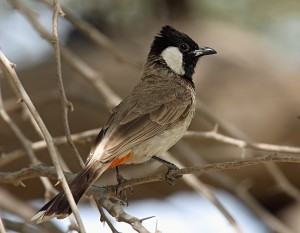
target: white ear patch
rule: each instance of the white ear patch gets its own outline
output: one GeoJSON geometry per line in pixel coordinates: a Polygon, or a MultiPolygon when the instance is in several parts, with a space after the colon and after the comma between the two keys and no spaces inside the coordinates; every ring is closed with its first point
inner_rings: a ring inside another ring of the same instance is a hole
{"type": "Polygon", "coordinates": [[[177,74],[180,75],[184,75],[185,73],[183,66],[183,56],[182,54],[177,47],[176,47],[171,46],[165,49],[164,49],[161,55],[164,60],[169,67],[170,68],[177,74]]]}

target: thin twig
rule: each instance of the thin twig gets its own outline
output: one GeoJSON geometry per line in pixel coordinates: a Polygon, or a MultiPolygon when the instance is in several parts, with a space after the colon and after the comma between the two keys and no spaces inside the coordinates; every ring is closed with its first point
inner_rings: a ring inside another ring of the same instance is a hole
{"type": "MultiPolygon", "coordinates": [[[[246,142],[248,141],[233,138],[211,131],[201,132],[187,131],[183,138],[188,139],[196,139],[205,138],[210,139],[238,147],[245,146],[245,148],[252,148],[247,145],[255,145],[257,150],[270,151],[285,153],[291,153],[300,154],[300,148],[298,147],[293,147],[289,146],[268,144],[256,142],[257,143],[246,142]],[[298,151],[299,153],[295,153],[298,151]]],[[[79,143],[83,143],[92,141],[96,137],[100,130],[100,128],[96,128],[79,133],[71,135],[72,141],[79,143]]],[[[23,150],[17,150],[12,152],[4,154],[4,152],[0,157],[0,167],[24,156],[27,153],[23,150]]],[[[46,148],[47,144],[43,141],[38,141],[31,144],[32,150],[35,151],[40,151],[46,148]]],[[[59,137],[53,139],[56,146],[67,144],[67,139],[63,136],[59,137]]]]}
{"type": "MultiPolygon", "coordinates": [[[[65,13],[64,17],[70,22],[84,35],[92,41],[97,45],[105,49],[111,54],[119,61],[129,65],[132,67],[140,69],[142,65],[138,62],[134,60],[130,57],[125,54],[119,49],[118,50],[116,45],[112,43],[110,39],[91,24],[75,16],[67,9],[63,7],[62,8],[63,12],[65,13]]],[[[51,5],[50,1],[46,0],[42,0],[47,6],[51,7],[51,5]]]]}
{"type": "MultiPolygon", "coordinates": [[[[107,106],[111,108],[117,105],[121,100],[119,96],[103,81],[103,75],[96,71],[92,68],[69,49],[60,44],[60,49],[61,55],[65,60],[74,70],[84,77],[99,94],[105,99],[107,106]]],[[[29,22],[40,35],[40,36],[46,40],[52,45],[52,35],[41,25],[37,19],[36,15],[25,5],[21,2],[17,0],[9,0],[10,4],[15,8],[19,10],[21,13],[25,15],[29,22]]]]}
{"type": "Polygon", "coordinates": [[[72,210],[79,226],[82,232],[82,233],[86,232],[85,231],[82,221],[79,215],[77,207],[67,182],[60,165],[57,154],[53,139],[47,128],[27,93],[19,79],[14,69],[14,64],[9,61],[0,50],[0,62],[3,68],[8,75],[8,77],[14,85],[22,99],[21,100],[27,107],[35,120],[41,131],[47,144],[47,147],[54,166],[55,166],[59,179],[62,183],[62,186],[65,193],[70,204],[72,210]]]}
{"type": "MultiPolygon", "coordinates": [[[[72,141],[78,143],[84,143],[91,142],[96,137],[100,130],[99,128],[98,128],[90,130],[84,131],[80,133],[74,134],[71,135],[72,141]]],[[[22,149],[18,149],[18,150],[8,153],[2,153],[0,156],[0,167],[10,163],[26,155],[26,151],[22,149]]],[[[47,143],[43,140],[32,143],[31,146],[30,144],[32,150],[36,152],[43,150],[47,148],[47,143]]],[[[67,140],[65,136],[59,136],[61,137],[57,137],[53,138],[54,144],[57,146],[63,145],[67,143],[67,140]]]]}
{"type": "Polygon", "coordinates": [[[0,233],[6,233],[6,230],[3,223],[1,216],[0,218],[0,233]]]}
{"type": "Polygon", "coordinates": [[[64,130],[66,135],[67,140],[69,144],[73,150],[75,157],[82,168],[84,167],[84,163],[76,147],[71,138],[71,134],[69,125],[68,116],[68,112],[74,110],[73,104],[67,99],[65,91],[63,82],[61,66],[60,47],[58,32],[57,26],[58,22],[58,15],[59,15],[63,16],[64,14],[61,8],[58,0],[53,0],[53,10],[52,25],[53,41],[53,45],[55,56],[57,71],[57,82],[60,95],[61,103],[63,114],[62,114],[64,130]]]}
{"type": "Polygon", "coordinates": [[[114,226],[107,216],[106,217],[106,213],[105,213],[103,208],[100,204],[99,202],[95,201],[96,203],[101,216],[100,219],[100,221],[104,223],[105,224],[106,222],[113,233],[120,233],[114,226]]]}
{"type": "MultiPolygon", "coordinates": [[[[0,115],[3,120],[8,126],[11,130],[16,136],[19,140],[23,146],[30,160],[33,164],[39,164],[40,162],[31,147],[32,143],[22,132],[18,126],[12,120],[4,108],[3,103],[1,89],[1,81],[0,84],[0,115]]],[[[40,179],[46,191],[46,196],[50,196],[50,193],[55,193],[55,189],[53,187],[51,183],[47,178],[43,177],[40,178],[40,179]]]]}
{"type": "Polygon", "coordinates": [[[289,146],[285,146],[270,144],[253,142],[249,142],[244,140],[234,138],[217,133],[214,129],[211,131],[202,132],[196,131],[189,131],[185,133],[184,138],[187,139],[195,139],[202,138],[209,139],[238,147],[238,148],[245,149],[247,148],[252,149],[263,151],[274,152],[279,153],[283,153],[300,154],[300,148],[298,147],[289,146]]]}
{"type": "Polygon", "coordinates": [[[122,222],[129,223],[127,224],[131,225],[134,230],[140,233],[150,233],[142,224],[142,220],[130,215],[124,211],[124,209],[123,205],[118,202],[116,203],[112,203],[110,199],[108,194],[102,195],[104,194],[100,195],[93,195],[97,203],[97,205],[102,206],[109,212],[111,216],[115,217],[117,221],[122,222]]]}

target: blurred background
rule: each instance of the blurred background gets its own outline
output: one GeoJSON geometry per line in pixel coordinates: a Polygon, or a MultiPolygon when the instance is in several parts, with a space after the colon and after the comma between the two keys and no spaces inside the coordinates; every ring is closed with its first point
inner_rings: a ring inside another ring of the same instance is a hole
{"type": "MultiPolygon", "coordinates": [[[[114,50],[124,54],[125,60],[117,57],[111,50],[97,45],[76,27],[63,18],[59,19],[59,33],[61,42],[90,67],[101,74],[103,79],[113,91],[123,98],[139,80],[142,66],[154,37],[163,25],[168,24],[189,35],[200,45],[212,47],[217,51],[217,55],[206,57],[199,62],[194,78],[200,106],[189,130],[205,131],[212,130],[217,123],[220,133],[244,140],[299,147],[300,127],[299,117],[300,95],[300,2],[293,0],[280,1],[266,0],[217,0],[213,1],[205,0],[145,0],[141,1],[133,0],[66,0],[60,2],[68,14],[69,13],[88,22],[109,38],[114,50]]],[[[300,214],[299,200],[279,186],[273,172],[283,174],[298,194],[300,185],[298,164],[277,164],[276,169],[262,165],[253,166],[236,170],[216,172],[201,175],[199,179],[207,184],[220,200],[229,204],[226,208],[236,217],[244,232],[276,232],[246,203],[237,194],[237,188],[246,184],[248,193],[255,199],[263,210],[279,219],[291,232],[300,232],[299,218],[300,214]],[[254,222],[244,224],[239,218],[245,212],[250,214],[247,218],[254,222]],[[254,223],[260,225],[253,231],[254,223]]],[[[0,1],[0,49],[8,58],[17,65],[17,73],[51,133],[55,137],[64,135],[61,107],[56,80],[56,67],[52,46],[41,37],[18,9],[13,9],[10,4],[16,1],[0,1]]],[[[178,211],[182,214],[177,218],[170,214],[166,214],[169,218],[178,220],[168,222],[162,215],[152,222],[163,232],[235,232],[223,218],[222,229],[216,230],[219,225],[215,223],[218,214],[210,213],[209,209],[215,207],[209,204],[182,181],[171,187],[163,182],[144,185],[134,188],[134,192],[128,194],[130,211],[140,218],[178,211]],[[175,222],[179,223],[183,225],[174,227],[175,222]],[[195,220],[191,222],[191,215],[195,220]]],[[[105,122],[109,114],[107,102],[92,85],[77,72],[63,59],[62,64],[64,84],[67,96],[74,106],[75,111],[69,114],[70,128],[72,133],[78,133],[91,129],[100,128],[105,122]]],[[[271,153],[259,151],[243,150],[211,140],[199,139],[189,141],[184,139],[170,150],[173,156],[186,166],[239,159],[271,153]]],[[[24,115],[6,78],[0,78],[5,109],[28,138],[33,142],[41,140],[28,119],[24,115]]],[[[0,186],[18,199],[29,202],[44,197],[44,188],[38,179],[26,180],[26,187],[7,185],[0,186]]],[[[25,0],[21,3],[29,8],[40,23],[51,33],[52,21],[52,9],[42,2],[33,0],[25,0]]],[[[0,153],[7,154],[23,147],[4,122],[0,120],[0,153]]],[[[149,164],[121,167],[121,172],[127,178],[142,176],[152,174],[165,168],[155,162],[149,164]]],[[[0,172],[16,171],[29,166],[30,162],[27,156],[18,159],[2,162],[0,172]]],[[[61,145],[58,149],[73,172],[79,171],[80,167],[74,160],[73,153],[68,145],[61,145]]],[[[92,141],[75,144],[85,161],[92,141]]],[[[107,172],[99,184],[115,184],[115,172],[107,172]]],[[[36,153],[43,163],[51,164],[47,149],[36,153]]],[[[99,217],[95,211],[95,221],[99,221],[99,217]]],[[[122,232],[133,232],[129,227],[122,232]]]]}

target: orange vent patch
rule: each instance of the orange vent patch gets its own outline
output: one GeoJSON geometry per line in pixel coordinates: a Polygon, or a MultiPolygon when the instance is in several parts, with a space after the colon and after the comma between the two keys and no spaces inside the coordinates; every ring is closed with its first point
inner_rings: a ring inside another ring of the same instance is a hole
{"type": "Polygon", "coordinates": [[[130,153],[129,153],[122,157],[117,158],[114,160],[112,162],[109,167],[109,168],[113,168],[119,165],[124,163],[128,160],[129,160],[132,155],[131,151],[130,153]]]}

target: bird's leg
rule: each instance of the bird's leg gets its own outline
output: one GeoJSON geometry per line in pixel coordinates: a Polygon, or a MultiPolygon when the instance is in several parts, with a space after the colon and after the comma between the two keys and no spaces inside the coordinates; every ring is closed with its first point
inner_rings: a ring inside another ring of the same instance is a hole
{"type": "Polygon", "coordinates": [[[125,182],[126,180],[119,172],[119,167],[118,166],[114,167],[116,168],[116,179],[119,185],[125,182]]]}
{"type": "MultiPolygon", "coordinates": [[[[116,195],[124,201],[125,201],[127,205],[128,207],[128,201],[127,194],[125,189],[120,191],[118,187],[116,190],[116,195]]],[[[120,185],[127,181],[127,179],[126,179],[121,175],[119,171],[119,167],[117,165],[116,167],[116,177],[118,184],[119,185],[120,185]]]]}
{"type": "Polygon", "coordinates": [[[175,184],[178,180],[182,178],[182,175],[173,175],[173,171],[180,169],[174,164],[161,158],[156,156],[152,156],[152,159],[164,164],[165,165],[168,167],[168,170],[165,177],[166,181],[169,185],[175,185],[175,184]]]}

